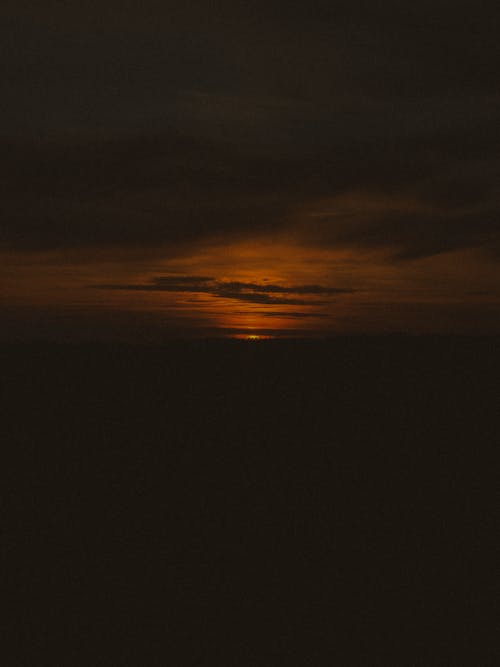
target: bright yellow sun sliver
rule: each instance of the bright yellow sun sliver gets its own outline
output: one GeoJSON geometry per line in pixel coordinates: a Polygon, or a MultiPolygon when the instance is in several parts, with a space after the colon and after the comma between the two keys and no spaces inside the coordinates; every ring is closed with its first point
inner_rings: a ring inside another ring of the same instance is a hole
{"type": "Polygon", "coordinates": [[[275,337],[271,335],[251,334],[247,334],[242,333],[238,334],[231,336],[236,339],[250,341],[257,341],[268,340],[273,338],[275,337]]]}

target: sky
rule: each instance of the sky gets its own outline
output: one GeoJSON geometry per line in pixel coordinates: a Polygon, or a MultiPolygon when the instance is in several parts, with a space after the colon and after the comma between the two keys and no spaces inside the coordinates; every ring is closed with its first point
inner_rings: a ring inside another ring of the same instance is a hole
{"type": "Polygon", "coordinates": [[[86,2],[4,0],[0,13],[1,40],[0,171],[2,186],[0,225],[0,338],[86,339],[228,336],[241,337],[321,336],[350,333],[500,333],[500,12],[497,2],[474,0],[256,1],[97,0],[86,2]]]}

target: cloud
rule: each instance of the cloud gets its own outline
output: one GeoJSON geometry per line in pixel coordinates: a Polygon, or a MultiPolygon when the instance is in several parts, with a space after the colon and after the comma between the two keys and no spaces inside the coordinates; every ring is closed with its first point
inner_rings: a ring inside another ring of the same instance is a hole
{"type": "Polygon", "coordinates": [[[321,312],[312,312],[290,311],[287,310],[285,314],[283,311],[259,311],[254,314],[265,317],[277,317],[283,319],[283,317],[295,319],[322,318],[327,318],[331,316],[327,313],[321,312]]]}
{"type": "MultiPolygon", "coordinates": [[[[5,186],[1,206],[0,241],[2,248],[28,251],[78,249],[93,255],[94,248],[142,248],[154,255],[161,246],[164,255],[173,255],[213,237],[235,238],[270,233],[291,228],[302,220],[303,241],[320,245],[394,248],[394,256],[405,257],[442,252],[459,247],[481,247],[498,253],[500,246],[500,159],[491,153],[500,140],[499,130],[490,126],[464,128],[445,135],[428,129],[420,136],[410,128],[394,141],[387,126],[380,137],[366,135],[365,139],[341,137],[344,121],[340,121],[337,133],[330,134],[325,124],[325,145],[293,154],[286,150],[273,154],[232,143],[178,135],[123,137],[107,141],[85,142],[76,139],[50,143],[4,141],[0,159],[0,176],[5,186]],[[325,198],[332,202],[332,214],[310,220],[310,216],[325,198]],[[341,216],[342,200],[355,194],[359,199],[358,209],[341,216]],[[386,202],[375,210],[372,203],[386,202]]],[[[358,122],[369,125],[369,117],[358,122]]]]}
{"type": "Polygon", "coordinates": [[[343,288],[327,287],[319,285],[298,285],[286,286],[266,283],[262,284],[247,282],[230,281],[217,283],[230,291],[238,292],[245,291],[251,291],[264,294],[269,293],[302,294],[314,295],[319,294],[327,294],[331,295],[336,294],[349,293],[354,290],[343,288]]]}
{"type": "Polygon", "coordinates": [[[232,299],[256,304],[287,305],[319,305],[323,302],[316,299],[282,296],[283,294],[313,297],[319,295],[326,295],[331,296],[351,293],[355,290],[317,285],[291,285],[287,286],[275,284],[217,280],[213,278],[202,276],[156,276],[149,283],[125,284],[109,284],[89,285],[93,289],[156,292],[168,292],[202,294],[208,294],[219,299],[232,299]]]}
{"type": "Polygon", "coordinates": [[[215,236],[231,237],[274,232],[292,226],[320,201],[362,192],[366,202],[385,198],[389,206],[368,218],[361,209],[351,219],[324,218],[321,225],[313,225],[303,242],[390,248],[398,259],[449,251],[457,247],[479,247],[500,255],[500,161],[497,148],[500,141],[498,3],[449,0],[402,3],[398,0],[300,3],[241,3],[222,0],[214,12],[212,4],[200,0],[173,8],[151,0],[142,5],[105,0],[96,8],[50,2],[50,11],[7,1],[1,35],[6,46],[2,67],[5,103],[0,109],[1,249],[33,251],[79,249],[91,256],[96,248],[132,247],[175,254],[215,236]],[[395,214],[389,200],[412,202],[395,214]]]}

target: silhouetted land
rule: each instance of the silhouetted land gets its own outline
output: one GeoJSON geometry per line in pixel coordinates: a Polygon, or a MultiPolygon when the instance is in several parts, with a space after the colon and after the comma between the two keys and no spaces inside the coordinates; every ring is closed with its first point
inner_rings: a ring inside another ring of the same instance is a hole
{"type": "Polygon", "coordinates": [[[485,642],[473,639],[472,627],[494,636],[494,622],[488,610],[489,571],[486,559],[473,566],[494,528],[490,517],[500,430],[498,413],[500,353],[499,338],[419,337],[342,338],[323,341],[190,341],[152,347],[109,345],[4,344],[0,348],[4,400],[2,410],[3,519],[2,544],[10,586],[4,593],[16,658],[5,665],[176,665],[259,666],[290,665],[494,665],[485,642]]]}

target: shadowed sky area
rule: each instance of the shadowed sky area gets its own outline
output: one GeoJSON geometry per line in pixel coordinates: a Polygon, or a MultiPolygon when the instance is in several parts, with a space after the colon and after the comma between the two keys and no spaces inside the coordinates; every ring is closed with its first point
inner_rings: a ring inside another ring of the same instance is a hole
{"type": "Polygon", "coordinates": [[[500,332],[500,40],[500,11],[496,2],[476,0],[265,2],[191,1],[7,2],[0,8],[2,104],[0,108],[0,173],[2,184],[0,227],[0,310],[4,337],[110,337],[236,335],[327,335],[339,332],[500,332]]]}

